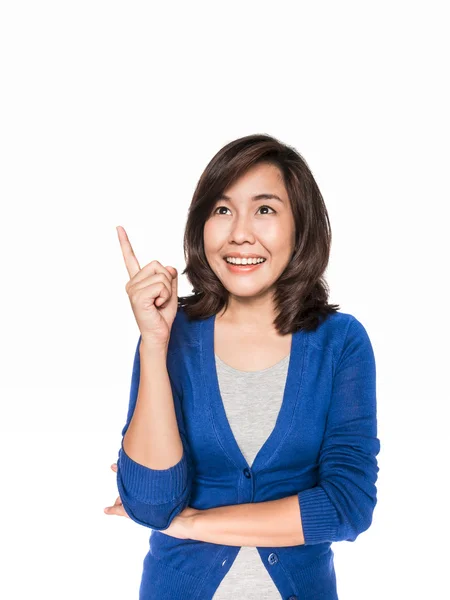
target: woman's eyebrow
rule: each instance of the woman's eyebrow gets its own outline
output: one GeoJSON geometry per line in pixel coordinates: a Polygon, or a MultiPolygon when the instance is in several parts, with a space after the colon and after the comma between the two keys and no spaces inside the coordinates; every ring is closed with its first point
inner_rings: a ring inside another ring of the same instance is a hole
{"type": "MultiPolygon", "coordinates": [[[[263,199],[267,199],[268,200],[272,199],[277,200],[283,204],[283,200],[278,196],[274,194],[264,193],[260,194],[258,194],[251,197],[252,200],[255,201],[263,199]]],[[[231,197],[228,196],[224,194],[222,194],[217,197],[217,200],[220,200],[231,201],[231,197]]]]}

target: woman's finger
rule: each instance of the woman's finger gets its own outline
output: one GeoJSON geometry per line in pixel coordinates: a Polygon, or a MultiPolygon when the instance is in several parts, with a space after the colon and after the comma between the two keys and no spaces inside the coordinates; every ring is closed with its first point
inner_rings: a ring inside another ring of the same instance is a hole
{"type": "Polygon", "coordinates": [[[104,510],[105,513],[109,515],[114,515],[128,517],[129,519],[129,515],[126,512],[121,501],[120,495],[116,500],[113,506],[107,507],[104,510]]]}
{"type": "Polygon", "coordinates": [[[132,278],[126,283],[125,288],[126,292],[129,293],[129,289],[144,280],[148,281],[145,285],[149,284],[149,278],[152,278],[154,281],[154,276],[161,273],[165,275],[166,279],[170,286],[172,286],[173,280],[173,276],[171,272],[158,261],[159,260],[154,259],[143,267],[137,272],[133,278],[132,278]]]}
{"type": "Polygon", "coordinates": [[[109,515],[114,515],[128,517],[128,515],[121,504],[119,505],[114,505],[110,507],[106,507],[104,510],[105,513],[109,515]]]}
{"type": "MultiPolygon", "coordinates": [[[[151,275],[148,275],[141,279],[135,281],[130,286],[130,281],[126,285],[126,289],[127,293],[131,298],[131,295],[142,289],[147,288],[151,285],[158,283],[162,283],[167,289],[167,298],[170,298],[172,293],[172,280],[170,276],[169,277],[164,273],[160,272],[156,272],[151,275]]],[[[139,275],[140,277],[143,270],[142,269],[139,275]]],[[[163,293],[165,293],[163,289],[163,293]]]]}
{"type": "Polygon", "coordinates": [[[140,266],[138,261],[135,255],[128,237],[123,227],[117,226],[116,228],[123,256],[128,273],[131,279],[134,275],[140,271],[140,266]]]}

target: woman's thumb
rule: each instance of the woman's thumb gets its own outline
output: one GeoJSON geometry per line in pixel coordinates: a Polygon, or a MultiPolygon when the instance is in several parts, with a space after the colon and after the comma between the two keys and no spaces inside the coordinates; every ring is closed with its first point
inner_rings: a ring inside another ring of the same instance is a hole
{"type": "Polygon", "coordinates": [[[176,268],[171,266],[166,266],[166,269],[171,273],[172,277],[172,294],[177,294],[178,286],[178,273],[176,268]]]}

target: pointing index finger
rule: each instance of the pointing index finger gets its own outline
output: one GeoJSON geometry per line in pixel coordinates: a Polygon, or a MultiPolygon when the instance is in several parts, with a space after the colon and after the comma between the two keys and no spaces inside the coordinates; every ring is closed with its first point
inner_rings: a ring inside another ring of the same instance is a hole
{"type": "Polygon", "coordinates": [[[141,270],[139,263],[135,255],[131,245],[128,237],[123,227],[117,226],[116,228],[118,235],[125,263],[130,279],[138,272],[141,270]]]}

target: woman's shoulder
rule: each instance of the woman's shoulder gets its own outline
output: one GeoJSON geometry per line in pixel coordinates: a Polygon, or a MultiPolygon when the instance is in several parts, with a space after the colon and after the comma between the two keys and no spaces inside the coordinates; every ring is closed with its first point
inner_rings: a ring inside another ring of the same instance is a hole
{"type": "Polygon", "coordinates": [[[172,325],[168,349],[169,352],[174,353],[180,350],[186,351],[190,347],[197,347],[199,344],[199,320],[189,319],[183,307],[179,305],[172,325]]]}
{"type": "Polygon", "coordinates": [[[353,314],[341,311],[337,311],[329,315],[321,324],[311,336],[311,341],[315,346],[330,350],[335,357],[339,357],[347,345],[356,343],[359,344],[363,343],[370,344],[370,339],[366,328],[358,317],[353,314]]]}
{"type": "Polygon", "coordinates": [[[366,329],[360,319],[353,314],[341,311],[337,311],[328,315],[318,329],[329,335],[345,335],[350,327],[356,330],[361,330],[366,329]]]}

